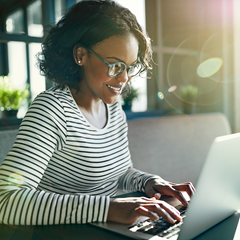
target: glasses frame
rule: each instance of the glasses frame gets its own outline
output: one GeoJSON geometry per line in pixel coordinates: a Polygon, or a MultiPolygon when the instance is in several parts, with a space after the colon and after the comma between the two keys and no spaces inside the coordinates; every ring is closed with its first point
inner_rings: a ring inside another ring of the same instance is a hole
{"type": "MultiPolygon", "coordinates": [[[[108,76],[111,77],[116,77],[120,76],[127,68],[127,75],[129,70],[129,69],[134,66],[138,64],[139,64],[139,63],[132,65],[126,65],[125,63],[121,62],[109,63],[102,58],[98,55],[92,50],[88,48],[84,47],[93,54],[104,63],[108,66],[108,76]],[[114,65],[118,64],[119,63],[120,63],[124,65],[124,70],[119,74],[115,76],[111,75],[109,72],[111,67],[114,65]]],[[[140,70],[135,74],[136,75],[130,76],[129,75],[127,76],[131,78],[134,77],[139,74],[140,70]]]]}

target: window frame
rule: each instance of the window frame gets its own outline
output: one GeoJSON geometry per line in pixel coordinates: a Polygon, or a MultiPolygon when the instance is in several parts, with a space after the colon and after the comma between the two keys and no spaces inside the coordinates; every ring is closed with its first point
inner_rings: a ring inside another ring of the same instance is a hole
{"type": "MultiPolygon", "coordinates": [[[[9,72],[8,60],[8,56],[7,43],[11,41],[20,42],[24,42],[26,45],[26,56],[27,74],[27,78],[26,83],[30,85],[30,71],[29,48],[29,43],[42,43],[46,35],[45,33],[45,27],[43,32],[43,37],[37,37],[29,36],[28,34],[27,9],[29,5],[30,5],[37,0],[27,0],[23,2],[19,1],[7,9],[3,9],[0,19],[0,38],[1,56],[1,60],[4,64],[0,69],[0,75],[7,75],[9,72]],[[9,15],[20,9],[23,10],[24,20],[24,33],[20,34],[12,33],[7,33],[6,28],[6,21],[9,15]]],[[[47,25],[51,25],[55,21],[54,6],[54,0],[41,0],[42,8],[42,22],[43,28],[47,25]]],[[[11,126],[18,126],[21,122],[22,119],[4,119],[4,122],[1,118],[0,125],[0,129],[2,129],[11,126]]],[[[46,89],[52,86],[52,83],[46,82],[46,89]]],[[[31,100],[31,92],[29,98],[31,100]]]]}

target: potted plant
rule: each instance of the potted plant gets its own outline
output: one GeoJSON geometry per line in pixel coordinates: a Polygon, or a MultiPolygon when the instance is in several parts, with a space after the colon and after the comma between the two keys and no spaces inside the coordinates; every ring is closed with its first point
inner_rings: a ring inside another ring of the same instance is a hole
{"type": "Polygon", "coordinates": [[[196,111],[196,104],[198,96],[198,87],[196,86],[191,85],[187,85],[180,88],[180,92],[181,98],[183,102],[183,112],[187,114],[195,113],[196,111]]]}
{"type": "Polygon", "coordinates": [[[12,117],[16,117],[19,108],[22,104],[24,99],[26,99],[29,95],[29,85],[26,85],[25,88],[21,90],[22,89],[15,88],[12,84],[9,76],[0,76],[0,108],[2,112],[2,118],[12,117]]]}
{"type": "Polygon", "coordinates": [[[139,95],[138,89],[134,88],[131,84],[130,86],[130,90],[129,88],[130,93],[128,95],[127,93],[125,97],[123,97],[123,99],[124,103],[122,107],[123,109],[123,110],[127,111],[131,111],[132,105],[132,103],[134,99],[138,99],[139,95]]]}

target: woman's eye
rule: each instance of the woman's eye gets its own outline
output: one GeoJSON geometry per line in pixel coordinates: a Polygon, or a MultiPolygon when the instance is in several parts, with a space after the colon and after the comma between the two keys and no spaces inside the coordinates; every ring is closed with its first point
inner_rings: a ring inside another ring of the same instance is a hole
{"type": "Polygon", "coordinates": [[[112,65],[109,72],[112,76],[113,75],[115,74],[115,65],[112,65]]]}
{"type": "Polygon", "coordinates": [[[115,68],[121,68],[122,64],[121,63],[117,63],[116,65],[115,63],[115,68]]]}
{"type": "Polygon", "coordinates": [[[134,72],[134,67],[129,68],[129,71],[127,72],[131,73],[134,72]]]}
{"type": "Polygon", "coordinates": [[[114,65],[115,67],[115,72],[121,72],[123,68],[123,65],[120,63],[118,63],[114,65]]]}

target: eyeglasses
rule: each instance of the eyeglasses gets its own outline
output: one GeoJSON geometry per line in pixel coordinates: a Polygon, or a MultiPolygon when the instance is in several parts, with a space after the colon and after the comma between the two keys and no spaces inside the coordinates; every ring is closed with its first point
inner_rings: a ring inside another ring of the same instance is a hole
{"type": "Polygon", "coordinates": [[[85,48],[89,51],[102,61],[104,63],[108,66],[108,73],[109,77],[116,77],[120,76],[127,68],[127,73],[128,77],[132,77],[131,78],[139,74],[139,73],[141,69],[141,64],[138,63],[133,65],[127,65],[124,63],[123,62],[109,63],[95,53],[95,52],[88,48],[85,48]]]}

